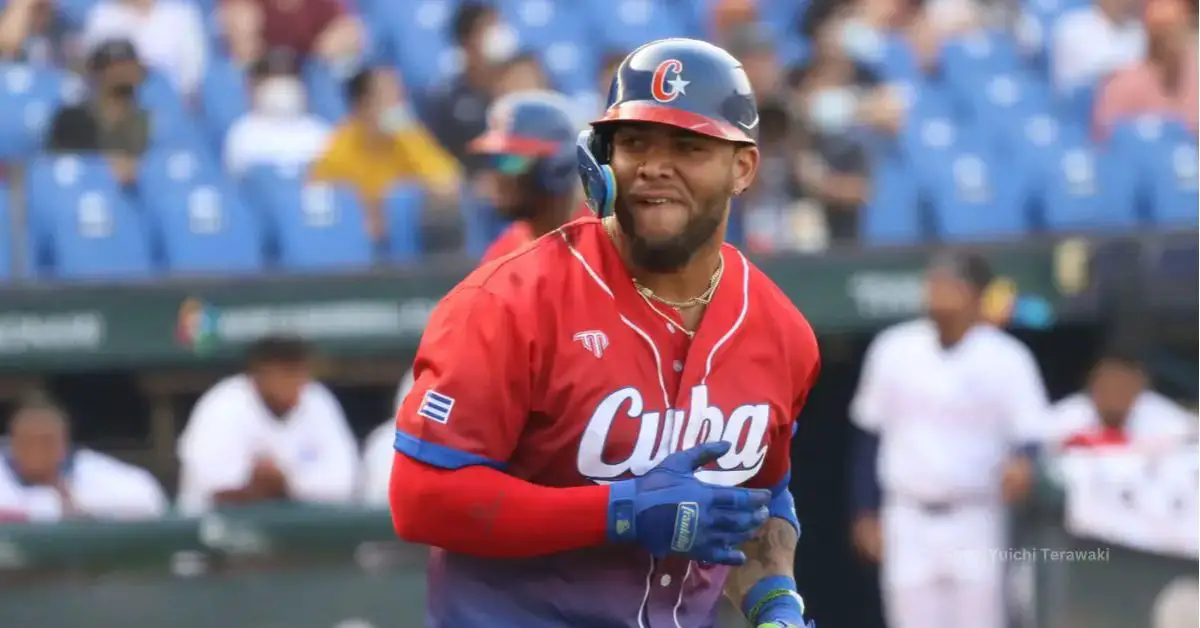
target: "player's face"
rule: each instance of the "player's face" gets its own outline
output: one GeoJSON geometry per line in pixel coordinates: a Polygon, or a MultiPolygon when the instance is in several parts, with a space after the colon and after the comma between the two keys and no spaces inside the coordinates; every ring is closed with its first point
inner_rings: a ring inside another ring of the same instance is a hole
{"type": "Polygon", "coordinates": [[[532,185],[532,172],[536,165],[534,158],[511,155],[497,155],[489,157],[490,165],[479,178],[481,194],[503,218],[510,220],[530,219],[534,213],[533,200],[528,192],[532,185]]]}
{"type": "Polygon", "coordinates": [[[635,263],[650,271],[667,272],[682,268],[698,250],[721,232],[731,196],[749,186],[757,169],[759,154],[755,147],[740,147],[727,142],[664,125],[647,123],[623,123],[614,131],[610,161],[617,183],[616,215],[622,230],[629,242],[635,263]]]}
{"type": "Polygon", "coordinates": [[[59,471],[67,453],[68,439],[65,426],[56,418],[33,413],[27,416],[19,417],[13,422],[11,432],[11,450],[14,464],[24,477],[30,480],[40,482],[51,482],[57,479],[59,471]]]}
{"type": "Polygon", "coordinates": [[[1110,427],[1121,427],[1131,407],[1146,386],[1143,372],[1135,366],[1114,361],[1106,361],[1099,364],[1093,372],[1088,391],[1103,423],[1110,427]]]}
{"type": "Polygon", "coordinates": [[[311,381],[312,374],[311,367],[307,362],[287,363],[267,363],[258,367],[253,374],[255,384],[263,400],[274,413],[283,415],[298,405],[303,388],[311,381]]]}
{"type": "Polygon", "coordinates": [[[976,302],[976,296],[973,289],[950,271],[939,269],[933,269],[926,276],[926,288],[927,306],[930,316],[936,321],[949,321],[960,320],[968,314],[976,302]]]}

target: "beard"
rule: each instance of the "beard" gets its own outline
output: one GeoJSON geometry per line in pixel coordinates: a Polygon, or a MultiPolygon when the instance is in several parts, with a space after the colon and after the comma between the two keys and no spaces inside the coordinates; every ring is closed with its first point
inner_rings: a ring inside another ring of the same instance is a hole
{"type": "Polygon", "coordinates": [[[618,196],[614,209],[617,221],[628,244],[633,263],[646,271],[661,273],[673,272],[682,268],[693,258],[697,251],[712,239],[721,225],[728,202],[727,198],[722,197],[703,204],[699,213],[689,218],[681,232],[670,237],[650,240],[638,234],[635,215],[623,198],[618,196]]]}

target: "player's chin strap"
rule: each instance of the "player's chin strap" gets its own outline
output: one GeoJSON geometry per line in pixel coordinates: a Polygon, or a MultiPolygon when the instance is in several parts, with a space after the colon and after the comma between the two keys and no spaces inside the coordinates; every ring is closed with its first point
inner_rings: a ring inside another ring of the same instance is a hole
{"type": "Polygon", "coordinates": [[[615,179],[611,167],[600,161],[606,157],[596,155],[597,143],[592,130],[585,130],[578,135],[576,151],[579,173],[585,192],[588,205],[599,218],[613,214],[617,191],[615,179]]]}

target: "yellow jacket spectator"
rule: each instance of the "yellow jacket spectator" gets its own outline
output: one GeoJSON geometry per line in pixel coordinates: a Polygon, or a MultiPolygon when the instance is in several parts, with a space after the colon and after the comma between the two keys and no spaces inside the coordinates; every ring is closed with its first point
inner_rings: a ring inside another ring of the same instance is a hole
{"type": "Polygon", "coordinates": [[[457,204],[461,178],[459,164],[421,124],[404,100],[402,88],[395,74],[390,69],[368,68],[355,75],[348,81],[347,94],[353,112],[335,131],[323,156],[313,165],[310,175],[312,179],[346,184],[356,189],[368,211],[368,224],[372,236],[378,239],[385,235],[381,201],[392,187],[401,183],[417,183],[425,188],[432,204],[441,206],[457,204]]]}

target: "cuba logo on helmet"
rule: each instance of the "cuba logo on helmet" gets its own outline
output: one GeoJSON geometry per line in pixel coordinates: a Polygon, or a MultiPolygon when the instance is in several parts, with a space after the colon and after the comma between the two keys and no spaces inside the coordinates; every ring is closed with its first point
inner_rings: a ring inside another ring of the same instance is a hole
{"type": "Polygon", "coordinates": [[[686,95],[685,87],[691,82],[682,78],[683,62],[677,59],[668,59],[661,62],[654,71],[651,82],[651,96],[660,103],[668,103],[674,101],[681,95],[686,95]],[[668,73],[675,75],[668,80],[668,73]]]}

